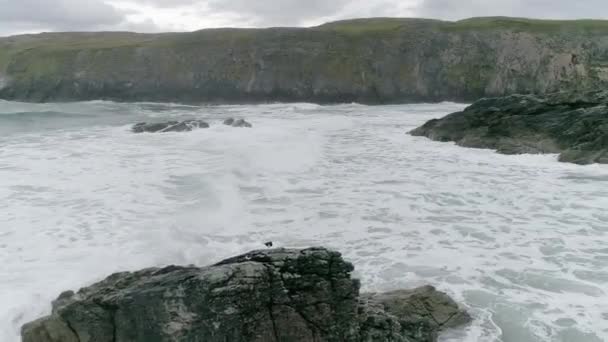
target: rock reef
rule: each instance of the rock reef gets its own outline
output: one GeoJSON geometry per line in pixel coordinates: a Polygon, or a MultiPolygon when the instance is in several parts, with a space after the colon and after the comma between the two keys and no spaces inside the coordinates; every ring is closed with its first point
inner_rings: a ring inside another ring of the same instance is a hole
{"type": "Polygon", "coordinates": [[[559,153],[559,161],[581,164],[608,163],[608,91],[580,92],[563,92],[550,94],[545,96],[523,95],[514,95],[505,97],[481,99],[462,111],[448,115],[444,118],[431,120],[420,127],[410,132],[413,136],[424,136],[437,141],[452,141],[461,146],[468,147],[493,149],[502,154],[524,154],[559,153]]]}
{"type": "Polygon", "coordinates": [[[225,120],[224,119],[223,124],[226,125],[234,127],[242,127],[251,128],[252,126],[252,124],[244,120],[245,119],[239,119],[229,118],[225,120]]]}
{"type": "Polygon", "coordinates": [[[311,28],[210,29],[187,33],[142,34],[123,32],[73,33],[48,33],[0,38],[0,99],[38,102],[95,100],[180,102],[199,103],[307,102],[324,103],[391,103],[453,101],[469,102],[484,97],[524,93],[548,93],[563,89],[597,89],[608,86],[608,21],[596,20],[568,21],[495,17],[467,19],[455,22],[423,19],[375,18],[334,22],[311,28]]]}
{"type": "Polygon", "coordinates": [[[359,281],[350,277],[354,267],[344,260],[339,253],[323,248],[299,249],[272,249],[252,252],[225,260],[215,265],[203,268],[174,266],[115,274],[100,282],[77,292],[64,292],[53,304],[53,311],[51,315],[25,325],[22,330],[23,342],[144,342],[163,341],[246,342],[251,341],[268,342],[349,342],[395,341],[400,342],[433,342],[441,330],[462,325],[470,321],[470,316],[446,295],[429,286],[416,289],[379,294],[359,294],[359,281]]]}
{"type": "Polygon", "coordinates": [[[134,133],[154,133],[177,132],[186,132],[191,131],[195,129],[205,128],[209,128],[209,124],[203,121],[199,120],[187,120],[183,121],[172,121],[157,123],[149,123],[143,122],[135,124],[131,129],[134,133]]]}

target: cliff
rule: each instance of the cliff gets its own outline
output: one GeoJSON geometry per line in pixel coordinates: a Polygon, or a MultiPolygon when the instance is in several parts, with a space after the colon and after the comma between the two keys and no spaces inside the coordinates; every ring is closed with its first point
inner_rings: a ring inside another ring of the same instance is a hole
{"type": "Polygon", "coordinates": [[[499,96],[515,93],[546,93],[558,90],[581,90],[608,85],[608,21],[587,20],[577,21],[548,21],[512,18],[477,18],[454,22],[419,19],[397,19],[377,18],[336,22],[310,28],[210,29],[188,33],[142,34],[119,32],[84,33],[48,33],[0,38],[0,98],[38,102],[104,99],[123,101],[239,102],[288,101],[385,103],[452,100],[467,101],[488,96],[499,96]]]}

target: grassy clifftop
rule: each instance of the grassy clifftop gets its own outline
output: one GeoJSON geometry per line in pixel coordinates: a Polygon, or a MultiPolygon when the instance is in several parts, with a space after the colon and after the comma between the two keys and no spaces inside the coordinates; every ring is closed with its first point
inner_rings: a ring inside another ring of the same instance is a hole
{"type": "Polygon", "coordinates": [[[210,29],[187,33],[143,34],[123,32],[75,33],[49,33],[0,38],[0,98],[36,101],[107,99],[118,100],[250,102],[257,101],[302,101],[325,102],[355,101],[372,103],[455,100],[467,101],[481,96],[510,94],[514,92],[539,93],[561,89],[603,87],[608,81],[608,21],[592,20],[567,21],[494,17],[469,19],[455,22],[423,19],[377,18],[340,21],[309,28],[230,29],[210,29]]]}

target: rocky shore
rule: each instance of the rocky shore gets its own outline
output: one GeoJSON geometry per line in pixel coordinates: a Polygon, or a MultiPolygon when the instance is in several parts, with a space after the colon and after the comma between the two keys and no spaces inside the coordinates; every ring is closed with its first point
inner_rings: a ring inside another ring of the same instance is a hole
{"type": "Polygon", "coordinates": [[[580,92],[563,92],[550,94],[545,96],[525,95],[515,95],[503,97],[482,99],[474,103],[461,112],[454,113],[440,119],[431,120],[420,127],[410,132],[413,136],[424,136],[437,141],[452,141],[463,147],[484,148],[493,149],[502,154],[551,153],[559,154],[559,161],[579,164],[608,163],[608,91],[580,92]]]}
{"type": "Polygon", "coordinates": [[[469,322],[471,317],[445,294],[429,286],[416,289],[377,294],[359,294],[359,280],[350,277],[354,267],[344,260],[339,253],[323,248],[302,249],[272,249],[252,252],[228,259],[209,267],[184,267],[174,266],[115,274],[96,284],[82,289],[76,293],[69,291],[62,294],[53,303],[53,311],[51,315],[25,325],[22,330],[23,342],[122,342],[191,341],[217,342],[234,341],[283,341],[287,342],[340,341],[366,342],[379,341],[414,342],[433,342],[442,330],[460,326],[469,322]]]}

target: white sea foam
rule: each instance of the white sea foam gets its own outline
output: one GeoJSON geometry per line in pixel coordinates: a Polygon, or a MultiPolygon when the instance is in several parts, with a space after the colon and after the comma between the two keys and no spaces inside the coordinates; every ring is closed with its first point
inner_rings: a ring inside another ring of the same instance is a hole
{"type": "Polygon", "coordinates": [[[270,239],[280,246],[326,245],[341,250],[354,264],[366,290],[385,290],[430,283],[446,291],[469,308],[475,317],[473,326],[445,333],[445,341],[608,341],[608,167],[597,165],[584,167],[556,162],[556,156],[503,156],[487,150],[466,149],[404,134],[424,121],[463,108],[457,104],[367,107],[359,105],[323,106],[303,104],[201,107],[154,104],[117,104],[105,102],[56,105],[30,105],[1,102],[0,113],[7,113],[12,105],[20,111],[71,113],[84,117],[36,117],[37,126],[0,116],[3,133],[0,145],[0,341],[18,341],[19,326],[50,311],[49,302],[62,291],[86,285],[116,271],[175,263],[204,265],[239,252],[261,247],[270,239]],[[209,120],[213,127],[188,133],[130,134],[127,124],[142,121],[194,117],[209,120]],[[219,124],[227,116],[245,117],[255,125],[253,129],[237,129],[219,124]]]}

